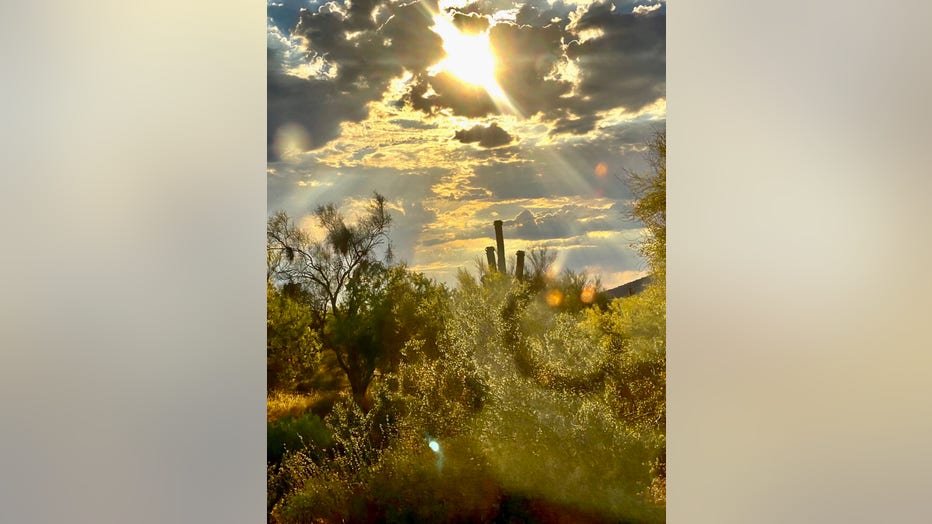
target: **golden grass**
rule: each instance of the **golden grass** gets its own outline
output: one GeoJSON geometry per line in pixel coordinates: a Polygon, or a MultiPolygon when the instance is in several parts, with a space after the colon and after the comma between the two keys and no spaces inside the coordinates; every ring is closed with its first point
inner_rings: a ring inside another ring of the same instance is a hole
{"type": "Polygon", "coordinates": [[[319,402],[319,396],[315,394],[301,395],[303,394],[276,392],[271,392],[267,397],[267,422],[273,422],[285,416],[289,415],[295,417],[299,416],[311,410],[315,403],[319,402]]]}

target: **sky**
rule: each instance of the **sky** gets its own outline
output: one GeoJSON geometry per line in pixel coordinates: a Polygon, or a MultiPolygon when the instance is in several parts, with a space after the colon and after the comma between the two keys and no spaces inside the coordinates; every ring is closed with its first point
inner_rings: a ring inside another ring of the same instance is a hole
{"type": "Polygon", "coordinates": [[[493,220],[503,220],[506,254],[512,258],[516,250],[546,247],[557,252],[556,269],[586,270],[610,288],[646,275],[647,264],[632,247],[644,234],[641,225],[628,217],[632,195],[623,181],[626,171],[647,172],[646,145],[652,135],[666,129],[665,1],[610,1],[406,0],[352,0],[330,1],[286,0],[267,4],[268,213],[284,210],[302,226],[313,228],[313,208],[325,203],[336,203],[351,218],[362,211],[375,190],[386,197],[393,222],[390,234],[395,258],[441,282],[452,283],[459,268],[475,271],[476,260],[485,260],[485,247],[495,245],[493,220]]]}

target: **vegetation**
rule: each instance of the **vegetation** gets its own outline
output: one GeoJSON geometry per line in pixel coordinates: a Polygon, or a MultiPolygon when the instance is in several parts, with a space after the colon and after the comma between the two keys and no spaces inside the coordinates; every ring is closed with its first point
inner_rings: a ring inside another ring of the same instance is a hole
{"type": "Polygon", "coordinates": [[[645,223],[649,235],[640,246],[655,276],[653,285],[637,296],[607,301],[598,278],[572,271],[552,275],[553,252],[532,249],[525,279],[491,271],[480,263],[477,276],[461,270],[457,285],[451,290],[392,260],[388,239],[390,221],[382,196],[374,195],[366,215],[350,225],[333,205],[317,208],[317,241],[298,227],[282,212],[269,219],[269,391],[268,508],[270,522],[663,522],[665,500],[665,138],[660,134],[652,144],[653,172],[630,177],[638,198],[631,213],[645,223]]]}

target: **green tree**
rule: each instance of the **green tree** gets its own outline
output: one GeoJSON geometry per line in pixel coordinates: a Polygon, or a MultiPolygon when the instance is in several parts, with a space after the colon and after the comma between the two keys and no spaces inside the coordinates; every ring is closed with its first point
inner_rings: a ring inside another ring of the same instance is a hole
{"type": "Polygon", "coordinates": [[[314,328],[314,317],[309,307],[289,293],[287,288],[281,290],[270,284],[267,287],[267,386],[269,390],[284,390],[291,391],[300,388],[302,380],[314,372],[316,356],[320,349],[320,340],[314,328]]]}
{"type": "Polygon", "coordinates": [[[334,350],[340,368],[346,373],[355,399],[361,402],[378,360],[378,348],[374,337],[367,329],[365,315],[377,315],[380,306],[371,299],[378,293],[365,287],[374,282],[373,273],[384,266],[379,258],[391,258],[390,247],[380,254],[379,248],[388,244],[388,234],[391,218],[386,210],[384,196],[375,193],[365,215],[353,224],[348,223],[342,213],[332,204],[320,206],[314,212],[323,239],[317,240],[295,225],[293,220],[281,210],[269,218],[267,229],[267,244],[271,278],[287,284],[298,285],[308,292],[307,302],[315,309],[316,324],[326,346],[334,350]]]}
{"type": "Polygon", "coordinates": [[[287,282],[298,282],[306,286],[322,299],[321,307],[324,313],[339,311],[342,296],[348,286],[361,276],[367,266],[380,260],[380,254],[387,259],[391,258],[388,233],[392,219],[385,209],[385,198],[375,192],[365,215],[354,224],[348,224],[344,216],[332,203],[316,208],[314,215],[324,238],[315,241],[304,231],[295,225],[292,219],[283,211],[277,212],[269,219],[267,229],[267,248],[269,252],[270,270],[276,280],[287,282]],[[387,247],[384,253],[378,253],[381,246],[387,247]]]}
{"type": "Polygon", "coordinates": [[[445,290],[422,275],[410,271],[402,264],[393,265],[388,234],[391,219],[385,209],[385,200],[381,195],[375,194],[365,215],[354,224],[348,224],[343,216],[332,204],[319,207],[315,212],[322,239],[315,241],[283,212],[273,214],[268,223],[268,245],[271,275],[286,286],[297,286],[304,290],[304,301],[315,310],[316,325],[325,347],[333,351],[339,366],[347,377],[354,398],[359,405],[364,405],[367,388],[379,370],[390,371],[396,367],[406,346],[437,354],[437,338],[441,328],[445,290]]]}
{"type": "Polygon", "coordinates": [[[632,190],[636,199],[631,211],[632,217],[642,222],[648,230],[648,237],[639,246],[640,251],[648,260],[655,277],[654,281],[664,286],[666,263],[666,233],[665,229],[666,217],[666,132],[658,132],[649,143],[647,159],[652,169],[646,173],[628,172],[627,183],[632,190]]]}

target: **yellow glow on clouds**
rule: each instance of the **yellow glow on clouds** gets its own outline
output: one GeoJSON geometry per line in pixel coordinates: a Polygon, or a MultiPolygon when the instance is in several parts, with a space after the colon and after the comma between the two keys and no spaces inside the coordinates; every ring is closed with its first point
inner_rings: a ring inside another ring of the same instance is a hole
{"type": "Polygon", "coordinates": [[[433,17],[434,25],[431,29],[443,38],[443,48],[448,56],[435,66],[436,71],[446,70],[465,82],[483,87],[491,94],[499,89],[495,77],[496,62],[489,41],[488,33],[484,32],[474,35],[461,33],[453,24],[446,14],[439,14],[433,17]]]}

